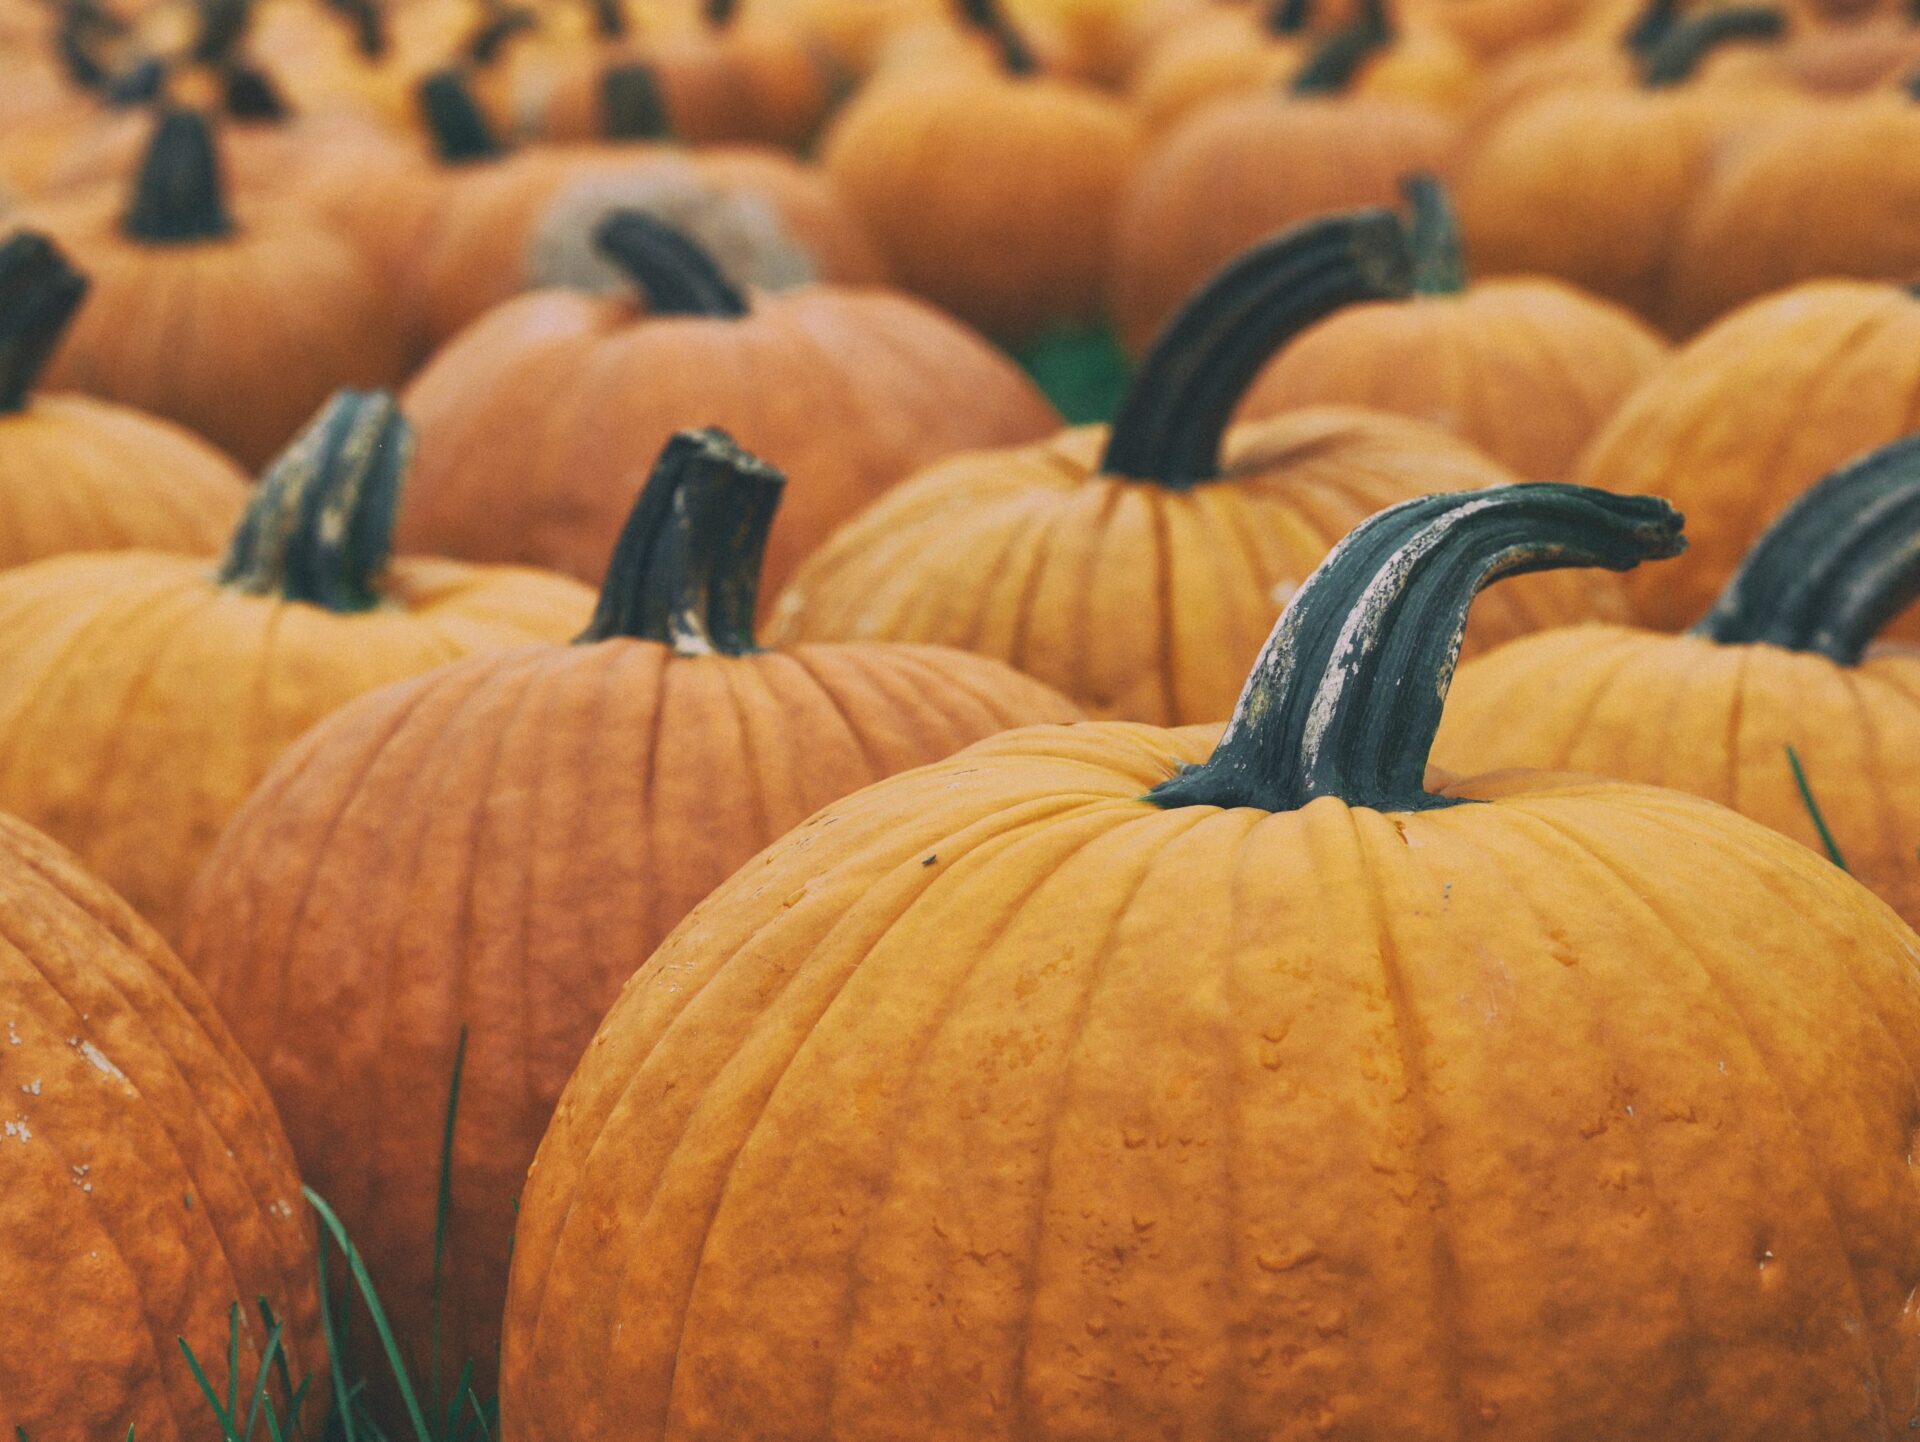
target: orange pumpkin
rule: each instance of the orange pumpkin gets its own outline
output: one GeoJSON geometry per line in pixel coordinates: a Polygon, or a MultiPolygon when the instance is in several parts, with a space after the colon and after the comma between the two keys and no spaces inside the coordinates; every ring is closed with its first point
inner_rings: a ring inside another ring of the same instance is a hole
{"type": "Polygon", "coordinates": [[[912,469],[955,451],[1036,438],[1058,423],[1049,406],[1013,364],[932,308],[895,294],[810,285],[767,297],[740,295],[696,244],[646,215],[618,212],[601,226],[603,249],[626,271],[646,302],[560,290],[536,292],[500,307],[440,353],[406,393],[422,437],[420,464],[399,524],[403,547],[480,559],[530,561],[595,581],[652,457],[674,431],[699,422],[720,425],[798,477],[772,538],[768,576],[776,584],[843,519],[912,469]]]}
{"type": "Polygon", "coordinates": [[[405,1335],[427,1335],[435,1262],[418,1244],[435,1229],[436,1191],[418,1159],[436,1153],[447,1078],[466,1032],[442,1308],[448,1355],[491,1363],[497,1355],[514,1201],[561,1088],[632,968],[699,900],[765,845],[830,801],[1013,725],[1077,717],[1064,698],[991,661],[937,648],[867,645],[760,652],[751,631],[756,569],[782,479],[716,433],[684,433],[668,444],[617,547],[596,618],[577,644],[501,651],[381,690],[329,718],[283,760],[229,827],[205,869],[187,922],[182,952],[211,989],[274,1092],[310,1180],[336,1203],[405,1335]],[[414,998],[393,1011],[361,1004],[381,995],[414,998]]]}
{"type": "Polygon", "coordinates": [[[1517,772],[1425,790],[1421,778],[1474,587],[1513,571],[1673,554],[1679,518],[1657,501],[1530,485],[1409,502],[1348,537],[1286,611],[1223,737],[1114,724],[1018,731],[830,806],[719,889],[634,976],[565,1092],[522,1196],[506,1322],[501,1425],[518,1442],[671,1442],[771,1436],[797,1442],[916,1438],[1607,1438],[1609,1442],[1901,1436],[1914,1409],[1920,1206],[1910,1155],[1920,1060],[1920,939],[1862,886],[1789,840],[1693,796],[1608,781],[1517,772]]]}
{"type": "Polygon", "coordinates": [[[182,430],[137,411],[82,396],[34,394],[35,383],[85,295],[87,282],[42,235],[23,231],[0,243],[0,569],[67,552],[138,548],[196,553],[214,550],[231,528],[245,501],[246,478],[230,460],[182,430]]]}
{"type": "Polygon", "coordinates": [[[1569,475],[1582,450],[1628,395],[1657,370],[1668,349],[1657,334],[1630,313],[1547,278],[1494,279],[1468,285],[1448,200],[1437,179],[1423,175],[1404,184],[1413,209],[1414,300],[1349,307],[1296,339],[1261,373],[1239,411],[1248,421],[1310,405],[1361,405],[1423,419],[1451,430],[1522,477],[1556,479],[1569,475]]]}
{"type": "MultiPolygon", "coordinates": [[[[1343,304],[1407,296],[1411,267],[1404,232],[1391,214],[1368,212],[1310,223],[1248,252],[1193,298],[1144,361],[1112,427],[1079,427],[1040,444],[955,457],[902,484],[849,523],[803,566],[770,613],[777,640],[906,640],[953,645],[997,657],[1059,688],[1093,714],[1174,724],[1222,718],[1281,605],[1345,532],[1379,510],[1420,493],[1508,484],[1512,475],[1444,432],[1403,418],[1354,410],[1312,409],[1227,431],[1243,390],[1271,353],[1343,304]]],[[[1502,588],[1483,609],[1474,629],[1478,646],[1578,616],[1619,614],[1622,604],[1610,578],[1546,577],[1502,588]]]]}
{"type": "MultiPolygon", "coordinates": [[[[11,1434],[38,1442],[85,1442],[132,1433],[151,1442],[207,1437],[211,1416],[180,1344],[185,1343],[222,1397],[231,1383],[245,1399],[263,1367],[268,1330],[262,1307],[282,1326],[279,1355],[291,1380],[312,1377],[303,1421],[311,1436],[322,1419],[326,1359],[313,1272],[314,1234],[289,1147],[266,1093],[204,993],[149,927],[60,849],[13,818],[0,815],[0,909],[8,935],[0,955],[0,1161],[0,1412],[11,1434]]],[[[291,1400],[268,1374],[276,1416],[288,1418],[291,1400]]]]}
{"type": "Polygon", "coordinates": [[[224,561],[145,552],[55,557],[0,574],[0,804],[71,848],[163,932],[173,936],[189,883],[222,827],[280,752],[323,715],[368,689],[482,649],[575,632],[592,601],[583,588],[557,577],[414,558],[386,566],[392,515],[410,447],[407,429],[388,397],[348,395],[333,401],[264,478],[224,561]]]}
{"type": "Polygon", "coordinates": [[[1272,0],[1262,4],[1231,6],[1209,5],[1169,31],[1143,58],[1129,85],[1129,95],[1149,131],[1156,134],[1204,104],[1225,96],[1282,84],[1294,74],[1316,44],[1316,32],[1309,30],[1311,6],[1304,0],[1272,0]]]}

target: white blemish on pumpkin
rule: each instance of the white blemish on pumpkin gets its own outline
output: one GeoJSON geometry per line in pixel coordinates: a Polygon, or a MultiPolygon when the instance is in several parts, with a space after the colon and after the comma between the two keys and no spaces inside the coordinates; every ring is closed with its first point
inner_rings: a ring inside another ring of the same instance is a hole
{"type": "Polygon", "coordinates": [[[25,1117],[21,1116],[17,1120],[0,1124],[0,1136],[15,1139],[24,1144],[32,1140],[32,1133],[25,1117]]]}
{"type": "Polygon", "coordinates": [[[294,1214],[293,1208],[286,1200],[280,1199],[269,1206],[268,1211],[284,1219],[291,1219],[294,1214]]]}
{"type": "Polygon", "coordinates": [[[7,1024],[8,1041],[11,1046],[19,1046],[24,1043],[17,1030],[17,1023],[10,1018],[7,1024]]]}
{"type": "Polygon", "coordinates": [[[77,1040],[73,1043],[88,1062],[104,1075],[123,1083],[127,1083],[127,1078],[98,1047],[90,1041],[77,1040]]]}
{"type": "Polygon", "coordinates": [[[25,1094],[33,1096],[38,1096],[42,1094],[42,1079],[36,1078],[30,1082],[21,1085],[20,1091],[25,1094]]]}

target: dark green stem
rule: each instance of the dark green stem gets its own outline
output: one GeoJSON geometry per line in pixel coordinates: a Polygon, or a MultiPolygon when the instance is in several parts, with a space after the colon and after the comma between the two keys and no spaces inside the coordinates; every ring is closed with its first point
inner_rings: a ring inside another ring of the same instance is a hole
{"type": "Polygon", "coordinates": [[[590,0],[596,33],[600,38],[610,40],[622,38],[628,34],[630,27],[623,0],[590,0]]]}
{"type": "Polygon", "coordinates": [[[1649,0],[1632,25],[1621,38],[1621,44],[1632,56],[1643,57],[1650,53],[1664,38],[1678,20],[1680,9],[1679,0],[1649,0]]]}
{"type": "Polygon", "coordinates": [[[1786,35],[1786,18],[1778,10],[1753,6],[1741,6],[1707,13],[1692,19],[1676,21],[1642,58],[1641,83],[1648,88],[1668,88],[1692,79],[1700,64],[1719,47],[1737,41],[1772,41],[1786,35]]]}
{"type": "Polygon", "coordinates": [[[193,243],[225,237],[234,227],[226,209],[219,153],[208,121],[197,113],[184,110],[162,110],[136,179],[132,203],[120,226],[128,237],[149,244],[193,243]]]}
{"type": "Polygon", "coordinates": [[[269,595],[346,614],[372,609],[379,604],[378,579],[390,555],[395,515],[413,450],[412,430],[388,392],[338,392],[266,471],[242,520],[218,574],[219,582],[250,594],[269,595]]]}
{"type": "Polygon", "coordinates": [[[415,99],[439,159],[450,166],[494,159],[506,153],[506,148],[494,134],[462,74],[457,68],[449,67],[429,74],[418,83],[415,99]]]}
{"type": "Polygon", "coordinates": [[[635,62],[611,67],[601,75],[600,90],[603,135],[609,139],[632,142],[663,141],[671,138],[671,131],[656,71],[647,63],[635,62]]]}
{"type": "Polygon", "coordinates": [[[1362,64],[1376,52],[1392,44],[1395,32],[1383,0],[1363,0],[1361,12],[1353,24],[1329,37],[1304,63],[1289,84],[1289,92],[1298,96],[1337,94],[1347,90],[1362,64]]]}
{"type": "Polygon", "coordinates": [[[1920,437],[1909,437],[1873,452],[1831,474],[1802,495],[1766,529],[1694,634],[1722,644],[1763,644],[1822,655],[1845,667],[1857,664],[1879,631],[1920,595],[1920,437]]]}
{"type": "Polygon", "coordinates": [[[509,43],[517,37],[537,30],[539,22],[537,13],[532,9],[516,6],[492,4],[487,7],[487,16],[465,44],[466,57],[477,66],[490,66],[498,60],[509,43]]]}
{"type": "Polygon", "coordinates": [[[23,411],[42,370],[57,347],[88,289],[88,279],[73,268],[50,240],[39,233],[22,230],[0,243],[0,414],[23,411]]]}
{"type": "Polygon", "coordinates": [[[1475,594],[1500,577],[1575,565],[1626,570],[1644,560],[1671,557],[1683,550],[1682,517],[1663,500],[1543,482],[1406,501],[1363,522],[1330,553],[1288,604],[1256,664],[1212,758],[1153,789],[1149,799],[1164,807],[1199,805],[1292,811],[1325,796],[1379,811],[1420,811],[1458,804],[1425,791],[1425,771],[1475,594]]]}
{"type": "Polygon", "coordinates": [[[780,471],[745,452],[722,430],[682,430],[669,440],[647,481],[615,547],[593,620],[578,641],[591,643],[621,637],[661,641],[683,655],[743,655],[757,650],[753,624],[765,546],[785,482],[780,471]]]}
{"type": "Polygon", "coordinates": [[[251,0],[197,0],[200,25],[190,52],[191,59],[202,64],[219,64],[230,58],[250,26],[252,18],[251,0]]]}
{"type": "Polygon", "coordinates": [[[748,314],[749,305],[704,249],[682,232],[639,210],[614,210],[600,220],[593,237],[596,248],[623,271],[647,297],[650,314],[738,317],[748,314]]]}
{"type": "Polygon", "coordinates": [[[379,0],[326,0],[329,7],[348,21],[354,31],[356,49],[360,55],[369,60],[378,60],[386,54],[389,46],[389,37],[384,15],[379,0]]]}
{"type": "Polygon", "coordinates": [[[711,29],[724,30],[732,25],[738,14],[738,0],[702,0],[702,11],[705,22],[711,29]]]}
{"type": "Polygon", "coordinates": [[[1451,202],[1443,183],[1431,173],[1421,172],[1405,177],[1400,188],[1410,207],[1408,225],[1413,267],[1413,289],[1416,294],[1432,296],[1456,295],[1465,290],[1467,282],[1459,231],[1451,202]]]}
{"type": "Polygon", "coordinates": [[[283,123],[291,117],[291,111],[272,79],[265,72],[244,64],[235,64],[224,68],[222,75],[224,111],[235,120],[264,123],[283,123]]]}
{"type": "Polygon", "coordinates": [[[167,81],[168,69],[166,62],[156,57],[146,57],[110,79],[105,91],[106,102],[115,108],[124,109],[150,105],[162,96],[167,81]]]}
{"type": "Polygon", "coordinates": [[[1264,9],[1262,16],[1262,25],[1267,34],[1278,37],[1302,34],[1307,30],[1311,17],[1311,0],[1272,0],[1264,9]]]}
{"type": "Polygon", "coordinates": [[[1365,210],[1303,223],[1242,253],[1185,302],[1145,355],[1113,422],[1102,463],[1103,472],[1183,489],[1219,476],[1224,435],[1243,394],[1270,358],[1301,332],[1349,303],[1407,298],[1411,291],[1411,260],[1405,228],[1389,211],[1365,210]]]}
{"type": "Polygon", "coordinates": [[[998,0],[957,0],[962,24],[981,35],[995,46],[1003,70],[1012,75],[1026,75],[1036,73],[1039,68],[1035,55],[1001,8],[998,0]]]}

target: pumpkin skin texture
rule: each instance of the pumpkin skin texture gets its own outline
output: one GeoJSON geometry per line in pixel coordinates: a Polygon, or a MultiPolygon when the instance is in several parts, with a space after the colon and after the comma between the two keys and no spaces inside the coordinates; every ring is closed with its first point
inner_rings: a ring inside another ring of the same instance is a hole
{"type": "Polygon", "coordinates": [[[246,478],[231,461],[183,430],[131,409],[75,395],[39,395],[33,391],[38,374],[84,296],[87,283],[43,236],[24,231],[0,243],[0,570],[61,553],[139,548],[197,553],[216,549],[239,515],[246,495],[246,478]]]}
{"type": "MultiPolygon", "coordinates": [[[[370,695],[322,724],[275,769],[225,833],[197,888],[182,948],[268,1079],[312,1183],[336,1204],[407,1335],[427,1335],[433,1260],[417,1243],[435,1227],[434,1176],[417,1159],[436,1152],[445,1090],[463,1026],[468,1034],[454,1156],[451,1273],[442,1293],[451,1356],[497,1358],[514,1200],[561,1089],[630,971],[703,897],[757,851],[824,805],[888,774],[936,760],[1008,726],[1078,717],[1066,699],[994,662],[939,648],[863,644],[733,653],[704,633],[670,641],[620,633],[580,645],[531,647],[475,658],[370,695]],[[371,1002],[380,995],[400,999],[383,1014],[371,1002]]],[[[724,526],[735,502],[723,493],[704,524],[724,526]]],[[[731,490],[762,485],[750,471],[728,483],[731,490]]],[[[758,558],[722,556],[721,571],[758,558]]]]}
{"type": "Polygon", "coordinates": [[[1668,365],[1623,404],[1586,453],[1573,479],[1617,492],[1666,496],[1694,520],[1693,546],[1662,575],[1631,575],[1626,586],[1635,622],[1660,630],[1677,630],[1702,617],[1761,531],[1796,497],[1843,462],[1913,431],[1920,420],[1920,303],[1897,287],[1857,282],[1811,282],[1743,306],[1675,353],[1668,365]]]}
{"type": "MultiPolygon", "coordinates": [[[[0,1421],[38,1442],[85,1442],[114,1434],[173,1442],[205,1436],[210,1415],[175,1338],[185,1338],[222,1396],[226,1393],[230,1305],[240,1304],[239,1372],[243,1396],[257,1374],[265,1337],[255,1300],[264,1297],[282,1323],[286,1363],[294,1379],[315,1372],[314,1394],[326,1394],[326,1359],[313,1273],[314,1233],[289,1148],[266,1093],[202,990],[148,926],[68,855],[17,820],[0,814],[0,911],[7,935],[0,947],[0,1087],[7,1099],[0,1109],[0,1340],[0,1421]]],[[[317,1404],[306,1411],[310,1431],[322,1420],[317,1404]]]]}
{"type": "Polygon", "coordinates": [[[1044,436],[1059,420],[1031,382],[983,340],[921,302],[897,294],[822,285],[742,298],[686,239],[638,214],[618,213],[602,227],[644,235],[648,226],[675,237],[672,266],[648,256],[629,262],[638,282],[657,291],[648,302],[555,289],[533,293],[501,306],[447,347],[410,386],[404,399],[422,434],[419,466],[403,505],[399,536],[404,549],[545,566],[598,582],[612,543],[653,458],[674,430],[712,423],[795,476],[769,547],[768,584],[779,584],[844,518],[917,467],[960,450],[1013,443],[1044,436]],[[702,277],[697,299],[682,296],[682,261],[702,277]]]}
{"type": "MultiPolygon", "coordinates": [[[[55,836],[127,898],[164,935],[175,935],[187,888],[222,827],[280,752],[329,711],[365,691],[482,649],[571,634],[590,610],[590,593],[559,576],[408,558],[386,570],[373,607],[295,599],[298,588],[268,564],[222,583],[209,559],[132,551],[51,558],[0,575],[0,806],[55,836]]],[[[385,398],[353,398],[325,412],[305,442],[316,443],[354,411],[354,440],[367,442],[386,465],[403,462],[405,446],[385,398]]],[[[295,448],[280,493],[263,490],[240,530],[266,522],[281,495],[300,493],[293,476],[314,454],[295,448]]],[[[337,462],[317,467],[320,478],[348,484],[355,470],[337,462]]],[[[330,553],[297,536],[319,567],[330,553]]]]}
{"type": "Polygon", "coordinates": [[[1920,1208],[1907,1159],[1920,1035],[1914,935],[1864,888],[1787,840],[1696,798],[1618,783],[1517,773],[1378,808],[1323,794],[1289,808],[1226,802],[1156,809],[1174,765],[1207,757],[1195,734],[1099,724],[1013,733],[835,804],[753,862],[692,915],[627,986],[564,1095],[523,1197],[507,1316],[501,1425],[515,1442],[869,1438],[982,1439],[1229,1437],[1740,1439],[1901,1435],[1915,1350],[1901,1313],[1920,1271],[1920,1208]]]}

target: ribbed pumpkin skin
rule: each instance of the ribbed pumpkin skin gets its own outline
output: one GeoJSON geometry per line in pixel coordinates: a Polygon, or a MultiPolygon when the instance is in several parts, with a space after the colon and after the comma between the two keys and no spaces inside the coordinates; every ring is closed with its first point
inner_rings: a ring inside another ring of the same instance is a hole
{"type": "Polygon", "coordinates": [[[0,570],[69,552],[143,549],[207,555],[220,549],[232,531],[247,496],[247,478],[230,459],[184,430],[140,412],[80,395],[34,396],[20,412],[0,415],[0,570]]]}
{"type": "Polygon", "coordinates": [[[1407,415],[1448,429],[1525,479],[1561,479],[1570,472],[1584,447],[1630,393],[1656,371],[1668,352],[1663,339],[1630,313],[1550,279],[1516,279],[1479,282],[1457,295],[1419,296],[1414,302],[1356,306],[1341,312],[1291,342],[1261,375],[1239,411],[1247,421],[1309,405],[1347,404],[1407,415]]]}
{"type": "Polygon", "coordinates": [[[1668,636],[1613,625],[1554,629],[1517,640],[1464,665],[1456,676],[1434,756],[1442,767],[1485,770],[1515,766],[1587,772],[1688,791],[1727,806],[1826,854],[1785,752],[1793,746],[1848,869],[1911,922],[1920,920],[1920,859],[1914,852],[1920,819],[1909,799],[1920,793],[1920,657],[1898,649],[1871,655],[1857,667],[1843,667],[1822,656],[1768,645],[1720,645],[1695,636],[1668,636]]]}
{"type": "MultiPolygon", "coordinates": [[[[211,1417],[178,1346],[185,1337],[222,1395],[227,1384],[228,1307],[242,1306],[241,1391],[252,1386],[265,1337],[256,1302],[263,1296],[284,1322],[287,1365],[295,1380],[316,1371],[315,1394],[325,1394],[325,1358],[313,1278],[314,1234],[289,1147],[264,1090],[205,995],[151,930],[53,844],[10,817],[0,816],[0,1208],[0,1425],[41,1442],[90,1442],[109,1436],[180,1442],[207,1436],[211,1417]]],[[[321,1420],[318,1403],[306,1414],[309,1431],[321,1420]]]]}
{"type": "Polygon", "coordinates": [[[1208,751],[1210,737],[1115,725],[1010,734],[837,804],[760,857],[700,907],[629,984],[566,1092],[523,1197],[507,1316],[502,1429],[515,1442],[899,1439],[970,1442],[1201,1437],[1715,1439],[1904,1437],[1916,1349],[1903,1309],[1920,1277],[1920,1199],[1909,1162],[1920,1038],[1914,935],[1862,887],[1787,840],[1688,796],[1577,778],[1508,776],[1467,787],[1495,804],[1388,815],[1321,798],[1297,812],[1150,807],[1140,794],[1208,751]]]}
{"type": "MultiPolygon", "coordinates": [[[[1573,479],[1605,490],[1668,497],[1689,519],[1690,549],[1679,559],[1629,575],[1627,589],[1636,621],[1662,631],[1689,627],[1704,615],[1758,535],[1787,505],[1821,477],[1848,460],[1920,428],[1920,302],[1896,287],[1857,282],[1813,282],[1742,307],[1688,345],[1621,407],[1584,456],[1573,479]]],[[[1911,623],[1901,623],[1892,633],[1912,637],[1911,623]]]]}
{"type": "Polygon", "coordinates": [[[175,937],[187,888],[219,832],[281,751],[328,712],[367,690],[454,660],[473,650],[565,637],[579,630],[592,610],[591,594],[560,577],[415,559],[396,563],[384,583],[384,607],[347,615],[240,593],[213,583],[209,560],[128,552],[53,558],[0,575],[0,807],[39,827],[73,850],[165,936],[175,937]]]}
{"type": "Polygon", "coordinates": [[[515,1199],[560,1092],[624,980],[690,909],[758,850],[824,805],[881,777],[938,759],[1009,726],[1078,718],[1066,699],[992,661],[924,647],[813,647],[741,657],[681,657],[655,642],[620,640],[482,656],[365,698],[322,725],[275,769],[226,832],[203,873],[184,932],[183,954],[207,984],[278,1101],[310,1179],[338,1207],[408,1336],[427,1334],[433,1260],[419,1240],[434,1233],[437,1139],[461,1026],[470,1029],[456,1143],[446,1306],[454,1357],[496,1357],[515,1199]]]}
{"type": "Polygon", "coordinates": [[[409,388],[403,402],[419,431],[419,454],[403,500],[399,532],[402,549],[537,564],[597,582],[640,485],[669,434],[687,425],[718,425],[792,476],[768,549],[767,585],[777,585],[845,518],[914,469],[957,451],[1018,443],[1046,435],[1059,420],[1018,367],[931,307],[894,294],[806,287],[757,299],[746,318],[648,317],[632,301],[555,289],[533,293],[500,307],[445,349],[409,388]]]}
{"type": "MultiPolygon", "coordinates": [[[[1329,406],[1238,428],[1228,439],[1228,477],[1184,491],[1094,473],[1105,428],[1079,428],[1043,445],[955,458],[898,487],[844,527],[804,566],[771,608],[769,632],[786,640],[905,640],[949,645],[997,657],[1061,690],[1095,715],[1176,724],[1225,719],[1283,603],[1340,538],[1367,516],[1413,496],[1507,483],[1514,477],[1443,431],[1398,417],[1329,406]]],[[[1502,584],[1476,604],[1468,634],[1470,650],[1574,616],[1620,617],[1617,581],[1590,573],[1549,573],[1502,584]]]]}

